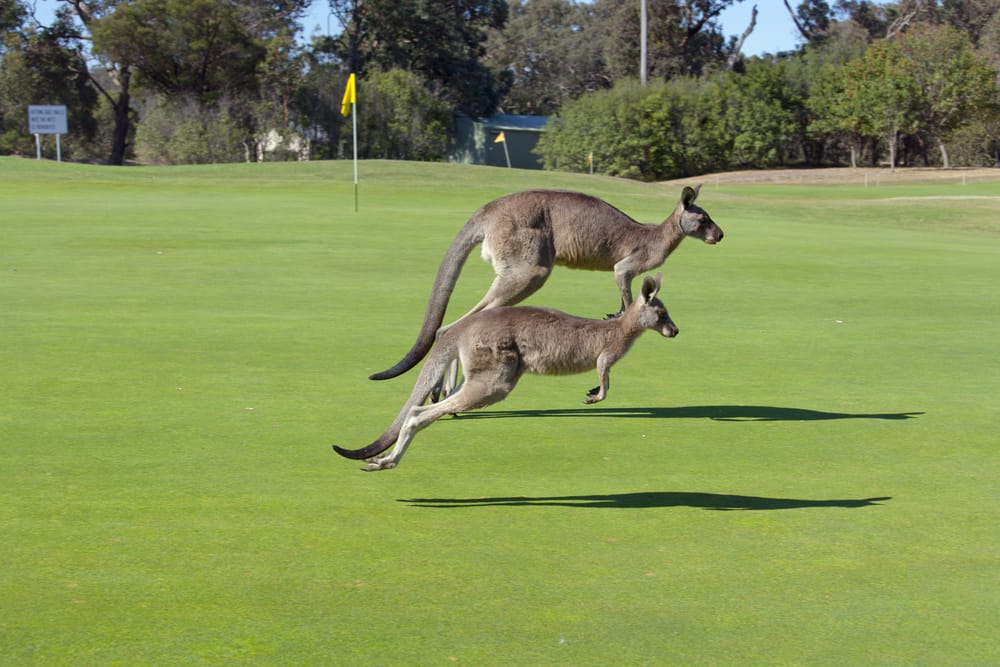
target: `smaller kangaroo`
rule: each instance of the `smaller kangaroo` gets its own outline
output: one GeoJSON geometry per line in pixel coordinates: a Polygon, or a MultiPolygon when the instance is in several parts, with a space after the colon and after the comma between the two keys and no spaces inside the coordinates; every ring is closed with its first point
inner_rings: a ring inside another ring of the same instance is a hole
{"type": "Polygon", "coordinates": [[[624,356],[644,330],[651,329],[670,339],[679,333],[662,302],[657,298],[663,274],[657,272],[656,279],[646,276],[641,287],[640,299],[634,301],[616,318],[601,320],[577,317],[552,309],[526,306],[489,309],[464,318],[439,335],[420,373],[410,396],[393,422],[379,438],[366,447],[350,450],[334,445],[336,453],[351,459],[369,459],[365,472],[395,468],[416,434],[442,416],[485,407],[503,400],[513,389],[524,372],[546,375],[569,375],[597,368],[600,384],[588,392],[585,404],[603,401],[608,393],[610,367],[624,356]],[[461,361],[465,378],[455,392],[437,403],[424,404],[456,358],[461,361]],[[394,445],[388,454],[377,456],[394,445]]]}
{"type": "Polygon", "coordinates": [[[686,236],[697,238],[711,245],[721,241],[724,234],[707,212],[695,204],[701,185],[695,188],[686,185],[673,212],[659,225],[639,223],[618,209],[598,198],[577,192],[550,190],[525,191],[507,195],[484,205],[466,222],[445,254],[437,273],[417,340],[403,358],[390,368],[368,376],[374,381],[394,378],[412,368],[428,353],[443,321],[448,303],[466,259],[476,245],[480,243],[483,260],[490,261],[497,276],[478,304],[455,322],[482,310],[519,303],[543,286],[554,265],[587,270],[613,271],[621,299],[621,311],[632,302],[632,278],[660,266],[686,236]]]}

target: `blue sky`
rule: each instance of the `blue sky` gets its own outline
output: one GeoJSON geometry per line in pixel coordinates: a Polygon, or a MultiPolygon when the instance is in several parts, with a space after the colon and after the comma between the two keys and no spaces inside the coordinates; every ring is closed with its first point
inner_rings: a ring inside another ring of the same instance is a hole
{"type": "MultiPolygon", "coordinates": [[[[757,22],[753,32],[744,43],[743,50],[744,55],[760,55],[764,53],[775,53],[792,50],[800,45],[801,41],[784,3],[779,0],[744,0],[733,5],[722,14],[720,23],[726,36],[739,35],[748,27],[754,4],[758,9],[757,22]]],[[[798,0],[789,3],[794,7],[798,4],[798,0]]]]}

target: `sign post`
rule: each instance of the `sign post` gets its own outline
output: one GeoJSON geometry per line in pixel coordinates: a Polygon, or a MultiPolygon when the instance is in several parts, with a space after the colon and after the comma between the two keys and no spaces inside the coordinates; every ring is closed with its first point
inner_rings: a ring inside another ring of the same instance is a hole
{"type": "Polygon", "coordinates": [[[36,147],[36,159],[41,159],[41,149],[40,134],[56,134],[56,141],[57,161],[61,161],[61,154],[60,135],[67,133],[67,110],[65,105],[30,105],[28,108],[29,132],[35,135],[36,147]]]}

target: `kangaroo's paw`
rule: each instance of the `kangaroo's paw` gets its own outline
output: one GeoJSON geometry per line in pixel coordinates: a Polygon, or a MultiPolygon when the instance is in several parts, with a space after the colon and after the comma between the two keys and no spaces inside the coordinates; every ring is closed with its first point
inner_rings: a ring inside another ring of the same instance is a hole
{"type": "Polygon", "coordinates": [[[616,319],[617,318],[621,316],[623,311],[618,311],[620,312],[606,314],[605,319],[606,320],[616,319]]]}
{"type": "Polygon", "coordinates": [[[599,402],[605,399],[601,391],[601,387],[598,386],[592,389],[587,393],[587,397],[584,402],[584,404],[591,404],[599,402]]]}

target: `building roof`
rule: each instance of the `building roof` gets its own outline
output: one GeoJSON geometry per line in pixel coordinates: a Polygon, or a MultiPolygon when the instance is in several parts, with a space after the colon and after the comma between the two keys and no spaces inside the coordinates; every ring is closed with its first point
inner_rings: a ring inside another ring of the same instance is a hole
{"type": "Polygon", "coordinates": [[[542,132],[549,120],[549,116],[522,115],[504,114],[498,114],[478,119],[486,128],[500,130],[517,130],[542,132]]]}

